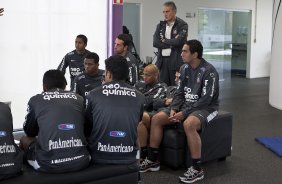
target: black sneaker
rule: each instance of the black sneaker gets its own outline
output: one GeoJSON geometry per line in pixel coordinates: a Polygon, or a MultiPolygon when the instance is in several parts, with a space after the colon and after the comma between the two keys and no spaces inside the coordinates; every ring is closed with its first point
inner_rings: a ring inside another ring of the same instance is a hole
{"type": "Polygon", "coordinates": [[[139,167],[145,159],[140,158],[139,161],[139,167]]]}
{"type": "Polygon", "coordinates": [[[140,165],[140,172],[144,173],[142,172],[153,171],[159,171],[160,169],[160,163],[158,161],[154,162],[149,160],[146,158],[145,158],[140,165]]]}
{"type": "Polygon", "coordinates": [[[187,171],[184,174],[184,176],[180,176],[179,178],[182,183],[192,183],[196,181],[201,180],[204,178],[204,173],[202,168],[200,171],[196,170],[191,166],[192,167],[189,167],[187,171]]]}

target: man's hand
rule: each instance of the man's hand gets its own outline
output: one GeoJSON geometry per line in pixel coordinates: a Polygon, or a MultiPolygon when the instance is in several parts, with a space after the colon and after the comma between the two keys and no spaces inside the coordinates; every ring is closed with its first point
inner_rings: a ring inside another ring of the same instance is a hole
{"type": "Polygon", "coordinates": [[[165,101],[164,102],[166,106],[169,106],[172,102],[172,98],[165,98],[165,101]]]}
{"type": "Polygon", "coordinates": [[[0,8],[0,16],[2,16],[4,11],[4,8],[0,8]]]}
{"type": "Polygon", "coordinates": [[[184,117],[182,112],[175,113],[177,112],[175,110],[171,110],[170,117],[168,118],[170,122],[172,122],[176,123],[181,122],[184,118],[184,117]],[[172,112],[173,111],[175,112],[172,112]]]}
{"type": "Polygon", "coordinates": [[[176,110],[171,109],[170,113],[170,117],[174,116],[176,114],[176,110]]]}

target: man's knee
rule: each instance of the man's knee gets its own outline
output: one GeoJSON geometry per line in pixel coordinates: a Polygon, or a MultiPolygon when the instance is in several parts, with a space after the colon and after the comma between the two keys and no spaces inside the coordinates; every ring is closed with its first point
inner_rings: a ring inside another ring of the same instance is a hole
{"type": "Polygon", "coordinates": [[[21,137],[19,146],[22,150],[27,151],[28,148],[31,143],[37,139],[33,137],[24,136],[22,137],[21,137]]]}
{"type": "Polygon", "coordinates": [[[152,117],[151,125],[153,126],[155,125],[159,126],[163,126],[167,124],[169,124],[168,115],[164,112],[160,111],[162,112],[160,112],[156,114],[152,117]]]}
{"type": "Polygon", "coordinates": [[[144,112],[143,115],[141,123],[149,130],[150,128],[150,117],[148,113],[146,112],[144,112]]]}
{"type": "Polygon", "coordinates": [[[188,131],[196,131],[201,129],[201,122],[199,118],[195,116],[188,116],[184,122],[183,125],[185,130],[188,131]]]}

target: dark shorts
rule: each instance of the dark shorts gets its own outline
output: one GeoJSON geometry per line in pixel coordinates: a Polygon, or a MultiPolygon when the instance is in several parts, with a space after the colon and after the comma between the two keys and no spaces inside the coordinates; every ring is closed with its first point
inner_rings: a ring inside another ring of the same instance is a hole
{"type": "Polygon", "coordinates": [[[152,111],[150,112],[144,111],[147,112],[150,118],[151,119],[156,113],[157,115],[157,111],[152,111]]]}
{"type": "MultiPolygon", "coordinates": [[[[216,117],[218,113],[218,111],[213,109],[210,109],[206,108],[208,109],[197,110],[188,115],[189,116],[184,119],[186,119],[190,116],[194,116],[198,118],[200,120],[201,124],[201,130],[205,130],[203,129],[210,124],[210,121],[216,117]]],[[[169,116],[170,116],[170,108],[166,108],[161,111],[165,113],[169,116]]]]}
{"type": "Polygon", "coordinates": [[[144,111],[147,112],[150,117],[150,119],[156,114],[159,112],[164,111],[162,110],[166,109],[166,106],[165,108],[161,108],[156,111],[152,111],[150,112],[144,111]]]}
{"type": "Polygon", "coordinates": [[[25,154],[26,154],[26,159],[29,160],[35,160],[35,150],[36,140],[32,142],[31,141],[30,145],[29,145],[27,150],[25,154]]]}
{"type": "Polygon", "coordinates": [[[36,170],[38,170],[40,167],[36,159],[35,154],[36,156],[35,152],[35,148],[37,140],[36,140],[31,143],[30,144],[27,151],[25,153],[26,159],[29,165],[30,165],[36,170]]]}

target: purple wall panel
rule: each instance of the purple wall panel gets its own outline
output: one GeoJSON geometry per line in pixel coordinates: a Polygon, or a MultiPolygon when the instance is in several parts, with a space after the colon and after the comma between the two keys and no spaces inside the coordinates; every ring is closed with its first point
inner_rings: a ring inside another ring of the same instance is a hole
{"type": "Polygon", "coordinates": [[[113,10],[111,11],[113,12],[109,12],[109,17],[111,17],[111,19],[109,21],[109,29],[113,29],[111,30],[109,30],[109,42],[110,48],[107,49],[111,50],[108,52],[108,56],[110,56],[113,54],[114,48],[114,42],[117,36],[122,33],[123,17],[123,5],[117,4],[115,4],[111,3],[110,6],[113,6],[109,8],[109,11],[113,10]]]}

